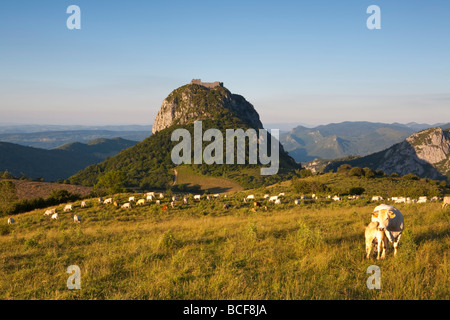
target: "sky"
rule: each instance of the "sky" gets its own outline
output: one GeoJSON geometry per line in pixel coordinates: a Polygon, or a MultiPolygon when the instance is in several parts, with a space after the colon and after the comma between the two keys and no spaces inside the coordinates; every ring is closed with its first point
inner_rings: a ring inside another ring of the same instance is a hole
{"type": "Polygon", "coordinates": [[[450,0],[373,0],[217,1],[189,0],[171,1],[29,0],[1,0],[0,5],[0,123],[86,125],[152,124],[163,100],[175,89],[198,77],[206,82],[221,81],[233,93],[242,95],[255,106],[263,123],[299,123],[315,125],[346,121],[442,123],[450,120],[450,0]],[[369,5],[378,5],[381,11],[381,30],[369,30],[365,22],[371,15],[366,12],[369,5]],[[81,30],[68,30],[66,22],[71,15],[66,12],[69,5],[78,5],[81,11],[81,30]]]}

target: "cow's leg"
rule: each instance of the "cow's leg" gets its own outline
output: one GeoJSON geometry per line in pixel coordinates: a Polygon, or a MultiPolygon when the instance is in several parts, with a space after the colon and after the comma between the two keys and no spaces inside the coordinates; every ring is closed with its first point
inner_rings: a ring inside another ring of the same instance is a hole
{"type": "Polygon", "coordinates": [[[388,244],[388,241],[386,237],[382,237],[384,238],[379,242],[382,242],[383,243],[382,250],[381,259],[385,259],[386,252],[388,244]]]}
{"type": "Polygon", "coordinates": [[[397,238],[395,240],[393,244],[394,248],[394,256],[398,255],[397,254],[397,250],[400,238],[401,238],[401,234],[399,234],[397,238]]]}
{"type": "Polygon", "coordinates": [[[371,251],[372,253],[373,243],[373,239],[370,241],[366,241],[366,259],[370,259],[371,251]]]}

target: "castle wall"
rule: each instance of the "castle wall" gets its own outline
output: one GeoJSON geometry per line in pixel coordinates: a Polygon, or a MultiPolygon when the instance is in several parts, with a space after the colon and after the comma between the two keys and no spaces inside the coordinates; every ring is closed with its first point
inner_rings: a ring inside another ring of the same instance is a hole
{"type": "Polygon", "coordinates": [[[191,82],[191,84],[196,84],[201,85],[205,87],[210,89],[214,88],[218,86],[223,87],[223,82],[217,82],[219,81],[213,82],[202,82],[201,79],[193,79],[191,82]]]}

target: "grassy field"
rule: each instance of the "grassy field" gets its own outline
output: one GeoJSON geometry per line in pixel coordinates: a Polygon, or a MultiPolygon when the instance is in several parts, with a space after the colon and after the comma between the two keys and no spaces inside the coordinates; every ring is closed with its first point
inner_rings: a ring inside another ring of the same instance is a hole
{"type": "MultiPolygon", "coordinates": [[[[108,205],[101,205],[91,198],[89,208],[81,210],[79,201],[73,213],[61,213],[58,221],[52,221],[39,210],[15,216],[16,224],[8,226],[4,217],[0,223],[0,299],[283,299],[449,299],[449,271],[448,256],[450,241],[450,210],[444,211],[439,203],[397,205],[404,215],[406,228],[396,258],[388,251],[386,260],[364,259],[364,228],[370,220],[370,214],[376,204],[359,201],[334,203],[324,200],[313,203],[306,201],[295,207],[292,203],[296,195],[288,196],[279,207],[267,202],[268,210],[251,211],[252,204],[242,202],[245,193],[238,193],[232,197],[177,204],[165,211],[155,203],[127,210],[108,205]],[[369,290],[365,284],[369,275],[365,272],[371,264],[381,267],[381,290],[369,290]],[[71,265],[78,265],[81,271],[81,290],[68,290],[66,269],[71,265]],[[72,218],[75,213],[82,217],[82,224],[74,224],[72,218]],[[222,207],[227,202],[233,206],[227,210],[222,207]]],[[[123,203],[131,193],[113,196],[123,203]]]]}
{"type": "Polygon", "coordinates": [[[180,166],[176,169],[177,173],[176,178],[175,185],[184,185],[189,188],[197,186],[200,192],[207,192],[213,194],[217,193],[230,192],[242,191],[244,188],[237,183],[231,180],[215,177],[211,177],[194,173],[188,166],[180,166]]]}

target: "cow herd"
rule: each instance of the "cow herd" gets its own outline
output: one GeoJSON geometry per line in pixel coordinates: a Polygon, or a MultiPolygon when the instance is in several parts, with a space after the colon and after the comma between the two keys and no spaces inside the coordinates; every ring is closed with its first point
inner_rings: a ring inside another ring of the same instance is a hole
{"type": "MultiPolygon", "coordinates": [[[[370,258],[376,247],[377,251],[377,259],[384,259],[386,255],[386,251],[389,243],[393,243],[394,253],[396,257],[399,242],[404,228],[404,218],[402,214],[398,209],[391,205],[381,204],[376,207],[371,214],[371,221],[365,229],[365,236],[366,258],[370,258]]],[[[129,197],[127,202],[120,205],[118,200],[111,198],[103,199],[102,197],[98,198],[98,204],[103,205],[112,205],[124,209],[129,210],[136,206],[143,206],[154,201],[155,205],[160,205],[163,200],[167,197],[162,193],[149,192],[145,194],[143,198],[138,199],[134,196],[129,197]]],[[[439,197],[434,197],[429,200],[424,196],[413,200],[403,197],[394,197],[386,199],[395,203],[425,203],[428,201],[440,201],[439,197]]],[[[183,204],[188,204],[191,197],[194,202],[199,202],[203,199],[210,200],[213,198],[219,198],[221,194],[216,194],[212,196],[208,195],[204,196],[200,195],[186,196],[182,198],[183,204]]],[[[263,206],[261,202],[257,201],[257,197],[253,194],[245,196],[242,202],[247,203],[249,199],[253,204],[252,212],[260,208],[267,210],[267,205],[263,206]]],[[[282,199],[285,197],[285,193],[280,193],[274,196],[266,194],[261,199],[267,203],[281,204],[282,199]]],[[[166,211],[169,207],[174,208],[177,201],[182,199],[177,196],[168,197],[170,202],[163,205],[161,210],[166,211]]],[[[45,210],[44,216],[49,216],[51,220],[59,220],[59,214],[55,208],[45,210]]],[[[445,196],[442,200],[442,209],[450,205],[450,196],[445,196]]],[[[71,203],[64,206],[63,212],[68,212],[73,211],[75,206],[71,203]]],[[[73,217],[74,223],[81,223],[81,216],[76,213],[73,217]]],[[[306,196],[301,196],[300,199],[294,199],[294,205],[301,205],[301,200],[305,200],[306,196]]],[[[329,196],[325,198],[335,201],[342,201],[342,198],[337,196],[329,196]]],[[[383,197],[379,196],[373,196],[370,201],[384,201],[383,197]]],[[[85,208],[89,207],[87,201],[82,201],[80,207],[85,208]]],[[[225,203],[222,208],[227,210],[231,208],[230,203],[225,203]]],[[[8,219],[8,224],[13,224],[17,221],[12,217],[8,219]]],[[[311,197],[312,200],[319,200],[318,196],[314,194],[311,197]]],[[[228,198],[228,195],[223,195],[224,198],[228,198]]],[[[355,200],[355,197],[348,200],[355,200]]]]}

